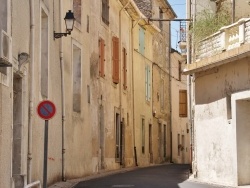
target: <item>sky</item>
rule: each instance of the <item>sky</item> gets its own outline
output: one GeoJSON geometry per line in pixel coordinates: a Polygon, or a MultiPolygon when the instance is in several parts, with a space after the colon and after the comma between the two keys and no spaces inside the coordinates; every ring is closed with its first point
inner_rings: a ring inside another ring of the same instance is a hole
{"type": "MultiPolygon", "coordinates": [[[[186,0],[168,0],[169,3],[172,7],[176,14],[178,19],[185,19],[186,17],[186,0]]],[[[171,44],[172,48],[177,50],[179,51],[178,45],[178,41],[180,41],[179,33],[180,27],[180,22],[172,21],[171,24],[171,44]]]]}

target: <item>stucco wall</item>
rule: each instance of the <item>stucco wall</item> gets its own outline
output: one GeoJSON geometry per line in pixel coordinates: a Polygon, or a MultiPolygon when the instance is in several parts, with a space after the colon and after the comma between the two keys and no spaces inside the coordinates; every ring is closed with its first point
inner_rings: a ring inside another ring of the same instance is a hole
{"type": "MultiPolygon", "coordinates": [[[[210,70],[195,74],[195,121],[194,119],[195,132],[196,152],[197,162],[198,178],[207,181],[236,186],[237,182],[237,160],[236,142],[236,123],[233,123],[228,116],[227,112],[230,111],[230,106],[228,106],[226,97],[243,90],[247,90],[249,86],[250,75],[249,70],[249,64],[247,59],[242,59],[210,70]]],[[[233,115],[235,111],[232,110],[233,115]]]]}

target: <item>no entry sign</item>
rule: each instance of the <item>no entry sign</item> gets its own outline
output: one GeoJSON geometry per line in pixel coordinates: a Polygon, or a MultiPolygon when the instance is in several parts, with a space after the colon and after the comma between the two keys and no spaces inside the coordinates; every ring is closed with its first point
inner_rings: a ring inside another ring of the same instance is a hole
{"type": "Polygon", "coordinates": [[[37,112],[40,117],[45,120],[49,120],[50,119],[54,116],[56,112],[56,108],[53,102],[52,102],[48,100],[43,100],[45,101],[40,102],[38,106],[37,107],[37,112]]]}

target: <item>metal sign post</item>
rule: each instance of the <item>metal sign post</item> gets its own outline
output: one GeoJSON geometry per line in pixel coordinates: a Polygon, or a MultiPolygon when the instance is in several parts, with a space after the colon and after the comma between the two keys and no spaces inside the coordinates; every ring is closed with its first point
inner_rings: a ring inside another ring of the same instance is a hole
{"type": "Polygon", "coordinates": [[[44,140],[44,159],[43,176],[43,188],[47,188],[47,168],[48,150],[48,127],[49,123],[48,120],[52,118],[55,114],[56,110],[54,103],[50,101],[47,100],[40,102],[37,108],[37,112],[40,117],[45,120],[44,140]]]}
{"type": "Polygon", "coordinates": [[[43,188],[47,188],[47,166],[48,150],[48,123],[49,125],[48,120],[45,120],[45,124],[44,139],[44,162],[43,177],[43,188]]]}

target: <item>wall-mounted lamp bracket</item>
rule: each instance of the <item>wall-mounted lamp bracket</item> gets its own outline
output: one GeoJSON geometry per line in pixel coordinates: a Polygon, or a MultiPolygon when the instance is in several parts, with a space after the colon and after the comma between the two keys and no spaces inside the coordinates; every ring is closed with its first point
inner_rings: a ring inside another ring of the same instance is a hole
{"type": "Polygon", "coordinates": [[[54,39],[56,39],[60,38],[64,36],[66,37],[67,35],[71,35],[71,32],[65,33],[56,33],[54,30],[54,39]]]}

